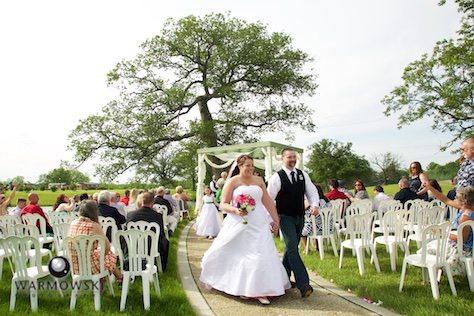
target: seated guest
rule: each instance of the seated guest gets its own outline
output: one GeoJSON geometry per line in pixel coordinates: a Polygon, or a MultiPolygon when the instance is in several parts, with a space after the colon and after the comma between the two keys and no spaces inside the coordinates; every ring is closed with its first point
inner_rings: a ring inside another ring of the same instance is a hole
{"type": "Polygon", "coordinates": [[[120,194],[115,192],[110,192],[111,199],[110,204],[110,206],[117,208],[120,214],[126,217],[125,205],[124,203],[120,201],[120,194]]]}
{"type": "Polygon", "coordinates": [[[166,188],[165,189],[165,193],[164,198],[169,201],[174,213],[177,213],[175,212],[177,209],[177,203],[175,199],[170,195],[170,189],[166,188]]]}
{"type": "MultiPolygon", "coordinates": [[[[430,179],[429,182],[431,186],[437,190],[442,193],[442,189],[437,180],[435,179],[430,179]]],[[[430,201],[430,202],[436,199],[437,199],[435,195],[428,189],[427,192],[428,197],[428,201],[430,201]]]]}
{"type": "MultiPolygon", "coordinates": [[[[101,226],[98,221],[98,205],[93,201],[87,201],[80,204],[79,211],[79,217],[71,222],[67,237],[74,237],[78,235],[101,236],[105,238],[105,267],[110,273],[115,275],[118,284],[122,284],[123,276],[117,268],[116,266],[117,258],[115,254],[111,251],[110,242],[105,236],[101,226]]],[[[96,243],[94,250],[91,254],[92,268],[92,274],[98,274],[100,271],[100,250],[96,243]]],[[[75,274],[79,274],[78,257],[76,252],[71,245],[69,245],[70,252],[72,257],[72,267],[75,274]]]]}
{"type": "Polygon", "coordinates": [[[134,188],[133,188],[130,193],[130,197],[128,205],[129,209],[135,210],[138,209],[137,200],[138,196],[140,193],[138,189],[134,188]]]}
{"type": "Polygon", "coordinates": [[[337,180],[338,184],[339,185],[338,190],[347,195],[348,193],[351,197],[355,197],[354,196],[349,190],[344,187],[344,182],[341,180],[337,180]]]}
{"type": "Polygon", "coordinates": [[[17,181],[13,181],[11,185],[12,189],[11,195],[7,198],[6,197],[4,194],[0,194],[0,216],[2,216],[8,214],[8,206],[13,199],[15,195],[17,187],[16,182],[17,181]]]}
{"type": "Polygon", "coordinates": [[[75,203],[74,199],[70,198],[68,198],[66,194],[61,194],[57,197],[56,201],[53,206],[53,211],[59,212],[62,211],[67,212],[71,212],[73,211],[75,207],[75,203]]]}
{"type": "Polygon", "coordinates": [[[125,206],[128,206],[130,198],[130,189],[129,191],[128,189],[124,191],[124,197],[119,201],[125,204],[125,206]]]}
{"type": "Polygon", "coordinates": [[[184,194],[184,190],[182,186],[177,186],[175,190],[176,190],[176,192],[172,197],[176,200],[182,200],[184,203],[184,208],[185,210],[189,210],[189,208],[187,202],[190,201],[190,197],[185,193],[184,194]]]}
{"type": "Polygon", "coordinates": [[[451,200],[455,200],[456,192],[457,181],[457,177],[456,177],[451,180],[451,184],[455,187],[453,189],[449,190],[446,196],[451,200]]]}
{"type": "MultiPolygon", "coordinates": [[[[461,210],[454,219],[454,228],[458,228],[461,223],[474,220],[474,187],[457,187],[456,199],[457,203],[455,203],[442,195],[441,196],[446,200],[442,202],[453,206],[460,204],[461,210]]],[[[451,267],[452,273],[453,275],[466,274],[464,262],[461,261],[457,250],[457,234],[449,234],[448,244],[446,251],[446,258],[451,267]]],[[[464,255],[472,253],[473,241],[473,233],[470,227],[465,227],[462,232],[463,240],[463,251],[464,255]]],[[[432,255],[436,254],[436,242],[430,242],[427,246],[427,252],[432,255]]]]}
{"type": "Polygon", "coordinates": [[[89,200],[90,199],[88,193],[84,193],[80,195],[79,198],[80,201],[75,208],[74,211],[77,212],[79,211],[79,207],[82,201],[87,200],[89,200]]]}
{"type": "Polygon", "coordinates": [[[165,192],[165,187],[161,186],[157,188],[156,193],[157,194],[154,200],[154,204],[157,204],[166,206],[168,210],[168,215],[166,219],[167,222],[169,226],[168,229],[168,236],[170,237],[177,227],[178,221],[174,214],[173,210],[169,201],[164,198],[165,192]]]}
{"type": "MultiPolygon", "coordinates": [[[[126,220],[126,218],[118,212],[117,208],[110,206],[110,202],[111,198],[110,193],[107,191],[103,191],[99,193],[98,199],[98,203],[99,215],[105,217],[111,217],[115,220],[117,227],[118,231],[122,229],[122,224],[125,224],[126,220]]],[[[111,236],[107,236],[110,240],[111,240],[111,236]]]]}
{"type": "Polygon", "coordinates": [[[347,199],[347,196],[342,192],[338,190],[339,186],[338,181],[335,179],[331,180],[331,181],[329,186],[331,191],[326,194],[326,196],[329,200],[344,199],[344,200],[347,199]]]}
{"type": "Polygon", "coordinates": [[[359,179],[354,181],[354,197],[353,197],[346,193],[347,198],[352,202],[355,202],[359,200],[365,199],[369,199],[369,196],[366,190],[364,183],[360,180],[359,179]]]}
{"type": "Polygon", "coordinates": [[[154,198],[153,193],[147,192],[142,194],[141,194],[138,200],[141,206],[138,210],[129,212],[127,215],[127,222],[143,220],[149,222],[153,222],[157,223],[160,227],[160,233],[158,237],[158,247],[160,254],[163,271],[165,271],[168,255],[169,243],[165,236],[164,232],[163,215],[157,212],[153,209],[154,202],[154,198]]]}
{"type": "MultiPolygon", "coordinates": [[[[42,216],[45,219],[46,223],[46,229],[47,233],[53,234],[53,230],[46,216],[41,207],[37,205],[39,198],[38,194],[34,192],[30,192],[28,196],[29,204],[25,206],[21,212],[21,216],[25,215],[26,214],[38,214],[42,216]]],[[[39,228],[39,222],[38,220],[37,225],[39,228]]]]}
{"type": "Polygon", "coordinates": [[[26,199],[22,198],[19,198],[17,201],[17,206],[13,209],[9,210],[9,214],[11,215],[15,215],[19,217],[21,216],[21,212],[26,205],[26,199]]]}
{"type": "Polygon", "coordinates": [[[383,187],[379,186],[375,186],[374,189],[374,193],[375,195],[372,206],[373,211],[377,211],[378,210],[378,206],[380,202],[380,201],[384,200],[391,199],[391,197],[385,194],[384,191],[383,187]]]}
{"type": "Polygon", "coordinates": [[[403,177],[399,182],[399,186],[400,190],[395,194],[394,199],[399,201],[404,205],[406,201],[411,200],[417,199],[419,198],[417,194],[409,188],[409,181],[407,177],[403,177]]]}

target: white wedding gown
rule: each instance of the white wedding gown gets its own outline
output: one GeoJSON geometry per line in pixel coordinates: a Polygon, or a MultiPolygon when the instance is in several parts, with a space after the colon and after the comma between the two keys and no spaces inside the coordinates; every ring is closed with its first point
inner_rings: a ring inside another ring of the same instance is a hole
{"type": "Polygon", "coordinates": [[[287,274],[279,257],[275,246],[269,224],[270,218],[262,204],[262,189],[256,185],[240,186],[233,191],[233,201],[238,194],[249,194],[256,200],[256,206],[253,211],[250,211],[247,220],[248,224],[243,224],[243,219],[235,213],[229,213],[223,223],[223,228],[209,249],[205,253],[201,263],[202,269],[200,280],[205,283],[207,288],[213,288],[231,295],[239,296],[256,297],[266,296],[271,297],[285,294],[285,290],[291,287],[287,274]]]}

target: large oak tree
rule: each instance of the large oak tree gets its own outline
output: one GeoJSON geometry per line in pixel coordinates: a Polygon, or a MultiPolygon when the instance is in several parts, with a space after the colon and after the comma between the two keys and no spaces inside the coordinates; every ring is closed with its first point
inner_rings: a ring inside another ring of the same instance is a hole
{"type": "Polygon", "coordinates": [[[119,89],[120,97],[104,106],[101,113],[80,121],[70,135],[71,143],[70,149],[75,150],[75,159],[79,164],[94,157],[99,160],[95,170],[105,179],[112,179],[129,169],[135,170],[143,164],[153,165],[161,150],[173,144],[192,139],[207,146],[217,146],[258,140],[261,134],[267,132],[288,132],[292,126],[313,132],[312,110],[304,104],[302,98],[313,95],[317,87],[315,75],[307,67],[312,60],[306,53],[292,47],[292,37],[281,32],[269,33],[266,26],[259,22],[249,23],[232,17],[228,14],[210,14],[202,17],[189,16],[179,20],[169,19],[160,34],[142,44],[140,53],[132,60],[122,60],[108,75],[108,84],[119,89]]]}

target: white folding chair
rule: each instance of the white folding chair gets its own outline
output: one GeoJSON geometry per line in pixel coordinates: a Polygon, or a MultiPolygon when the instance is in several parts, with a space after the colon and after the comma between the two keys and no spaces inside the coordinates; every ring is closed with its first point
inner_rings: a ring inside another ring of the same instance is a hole
{"type": "MultiPolygon", "coordinates": [[[[2,278],[3,268],[3,261],[6,257],[7,259],[10,257],[10,253],[7,251],[5,251],[3,247],[1,241],[0,244],[0,282],[2,278]]],[[[8,231],[5,227],[1,226],[0,227],[0,240],[8,237],[9,236],[8,231]]]]}
{"type": "Polygon", "coordinates": [[[118,254],[117,249],[119,245],[116,240],[116,233],[118,230],[115,219],[112,217],[107,217],[99,216],[99,223],[105,235],[106,235],[110,242],[110,246],[113,253],[117,255],[118,254]]]}
{"type": "MultiPolygon", "coordinates": [[[[15,236],[21,237],[26,236],[30,236],[35,238],[39,243],[39,232],[38,227],[34,225],[17,224],[14,226],[15,236]]],[[[50,259],[52,259],[52,254],[51,250],[42,247],[38,250],[42,257],[49,256],[50,259]]],[[[35,259],[34,255],[35,256],[38,252],[34,249],[29,249],[28,253],[30,260],[34,261],[35,259]]]]}
{"type": "Polygon", "coordinates": [[[364,274],[364,249],[371,252],[377,272],[380,272],[380,268],[372,239],[372,235],[371,231],[374,218],[377,214],[373,212],[367,212],[359,215],[354,215],[349,219],[347,227],[347,233],[348,239],[341,243],[339,268],[342,268],[342,263],[344,252],[344,248],[350,248],[356,252],[360,276],[364,274]]]}
{"type": "Polygon", "coordinates": [[[446,212],[447,216],[447,220],[453,223],[454,223],[455,218],[460,211],[461,210],[452,206],[448,205],[447,205],[446,209],[448,210],[446,212]]]}
{"type": "Polygon", "coordinates": [[[39,214],[24,214],[22,217],[23,222],[28,225],[33,225],[39,227],[39,241],[42,248],[45,244],[49,244],[54,242],[54,238],[49,236],[47,236],[46,225],[46,219],[39,214]]]}
{"type": "Polygon", "coordinates": [[[341,219],[343,220],[347,204],[347,200],[345,199],[337,199],[335,200],[331,200],[330,202],[332,207],[336,209],[336,216],[334,224],[335,232],[336,236],[339,236],[339,230],[341,227],[341,219]]]}
{"type": "Polygon", "coordinates": [[[180,199],[176,199],[177,205],[177,209],[179,213],[179,220],[182,221],[184,217],[184,214],[187,214],[187,217],[190,218],[190,214],[188,209],[187,211],[185,208],[185,204],[184,200],[180,199]]]}
{"type": "Polygon", "coordinates": [[[141,220],[139,221],[131,221],[127,222],[127,229],[137,229],[141,231],[150,231],[148,230],[154,231],[157,239],[157,250],[155,253],[155,261],[157,265],[158,269],[159,272],[163,272],[161,261],[161,258],[159,250],[159,245],[158,241],[160,233],[160,227],[158,223],[154,222],[149,222],[141,220]]]}
{"type": "Polygon", "coordinates": [[[439,299],[439,292],[437,274],[438,269],[444,268],[451,288],[452,294],[457,297],[457,294],[450,266],[446,259],[446,251],[447,243],[452,226],[452,224],[448,222],[444,222],[443,224],[436,224],[428,226],[422,230],[422,235],[421,248],[420,253],[408,255],[404,258],[401,275],[399,290],[401,292],[403,288],[407,265],[415,266],[422,268],[423,283],[427,281],[427,277],[429,278],[434,299],[439,299]],[[436,242],[436,254],[428,254],[427,249],[427,244],[432,241],[436,242]]]}
{"type": "Polygon", "coordinates": [[[441,223],[445,221],[445,209],[436,205],[435,207],[430,207],[422,209],[416,211],[414,216],[415,220],[413,227],[414,233],[408,234],[407,241],[408,246],[409,248],[411,240],[416,241],[418,249],[421,246],[422,236],[423,229],[427,226],[441,223]]]}
{"type": "Polygon", "coordinates": [[[341,221],[341,223],[340,227],[338,231],[338,238],[340,242],[342,242],[341,235],[343,234],[347,236],[347,224],[352,216],[367,213],[372,213],[372,204],[370,200],[360,200],[359,202],[353,203],[346,209],[345,214],[344,221],[341,221]]]}
{"type": "MultiPolygon", "coordinates": [[[[4,239],[0,239],[4,249],[10,253],[12,262],[13,272],[11,287],[10,304],[10,311],[14,311],[16,300],[16,294],[19,289],[25,289],[29,290],[30,296],[31,310],[35,312],[38,308],[38,279],[50,276],[48,266],[42,265],[42,257],[40,251],[41,247],[37,239],[31,236],[25,236],[21,237],[17,236],[10,236],[4,239]],[[31,258],[28,253],[32,250],[37,252],[34,256],[35,260],[30,260],[31,258]]],[[[55,279],[57,288],[62,297],[62,294],[58,280],[55,279]]]]}
{"type": "MultiPolygon", "coordinates": [[[[130,280],[133,278],[140,276],[142,280],[144,310],[150,310],[150,284],[153,280],[157,296],[160,296],[160,290],[158,276],[158,269],[153,263],[155,255],[157,238],[155,233],[152,231],[143,231],[134,229],[130,229],[126,231],[118,231],[116,235],[118,240],[124,239],[128,250],[128,269],[124,268],[124,260],[121,260],[121,268],[124,276],[123,279],[121,299],[120,306],[120,311],[124,311],[129,290],[130,280]]],[[[120,257],[124,258],[123,250],[119,247],[120,257]]]]}
{"type": "Polygon", "coordinates": [[[56,255],[61,256],[65,255],[65,251],[66,252],[64,248],[65,244],[64,243],[64,239],[67,235],[69,230],[70,224],[71,223],[62,223],[58,224],[54,224],[52,225],[53,229],[55,246],[56,255]]]}
{"type": "Polygon", "coordinates": [[[61,212],[50,212],[49,215],[49,221],[51,226],[55,225],[56,224],[70,223],[74,218],[75,220],[75,216],[69,212],[63,211],[59,211],[61,212]]]}
{"type": "Polygon", "coordinates": [[[413,200],[408,200],[404,203],[403,208],[407,210],[418,211],[418,210],[431,207],[430,203],[427,201],[420,199],[415,199],[413,200]]]}
{"type": "Polygon", "coordinates": [[[169,235],[168,233],[169,227],[167,218],[168,216],[168,209],[165,205],[155,204],[154,203],[153,209],[163,215],[163,219],[164,231],[166,238],[169,239],[169,235]]]}
{"type": "Polygon", "coordinates": [[[390,211],[395,211],[400,209],[404,206],[403,205],[400,201],[392,199],[381,200],[378,206],[377,212],[377,216],[374,222],[375,228],[374,232],[377,233],[382,233],[382,229],[376,229],[381,226],[381,222],[384,214],[390,211]]]}
{"type": "Polygon", "coordinates": [[[458,242],[457,248],[460,260],[464,262],[466,269],[466,274],[471,292],[474,292],[474,253],[471,248],[470,256],[466,256],[463,250],[464,239],[463,236],[463,229],[470,229],[472,234],[474,234],[474,221],[465,221],[458,227],[457,232],[458,237],[457,238],[457,244],[458,242]]]}
{"type": "Polygon", "coordinates": [[[338,255],[334,231],[334,224],[336,216],[338,209],[330,207],[332,208],[325,208],[319,209],[319,215],[321,219],[322,229],[319,235],[318,233],[316,223],[316,216],[313,215],[311,216],[313,229],[312,235],[308,235],[308,240],[306,246],[305,253],[308,254],[308,250],[311,239],[316,243],[317,241],[320,255],[320,259],[323,260],[324,256],[324,241],[326,241],[327,248],[329,251],[329,243],[330,241],[333,248],[334,255],[337,257],[338,255]]]}
{"type": "Polygon", "coordinates": [[[5,236],[10,235],[14,235],[14,225],[22,223],[22,222],[21,218],[15,215],[8,214],[6,215],[0,216],[0,226],[4,227],[6,230],[6,232],[4,232],[5,236]]]}
{"type": "Polygon", "coordinates": [[[95,310],[98,311],[101,309],[101,303],[100,299],[101,295],[101,285],[100,280],[105,277],[107,280],[108,287],[111,294],[114,295],[111,279],[109,272],[105,267],[105,247],[106,243],[104,237],[100,236],[77,235],[73,237],[68,236],[63,239],[67,246],[63,247],[67,252],[69,260],[72,264],[72,289],[70,305],[70,309],[74,310],[79,292],[81,288],[81,282],[86,281],[91,281],[94,295],[94,302],[95,310]],[[97,249],[99,249],[99,271],[97,274],[93,274],[92,267],[94,263],[92,257],[92,253],[97,249]]]}
{"type": "Polygon", "coordinates": [[[402,209],[403,210],[393,210],[388,212],[383,216],[380,228],[382,229],[383,235],[378,237],[374,238],[374,245],[375,251],[377,248],[377,244],[385,244],[390,255],[391,267],[391,271],[396,271],[396,266],[397,250],[399,246],[405,253],[405,257],[409,252],[408,245],[405,238],[404,239],[403,219],[406,215],[407,211],[402,209]]]}

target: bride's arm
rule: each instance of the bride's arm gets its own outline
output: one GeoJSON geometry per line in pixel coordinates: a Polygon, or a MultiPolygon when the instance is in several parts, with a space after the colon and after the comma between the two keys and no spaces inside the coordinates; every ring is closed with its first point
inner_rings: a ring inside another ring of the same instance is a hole
{"type": "Polygon", "coordinates": [[[221,198],[221,208],[229,213],[235,213],[240,215],[239,213],[239,209],[235,207],[230,204],[232,200],[232,194],[236,186],[236,177],[233,178],[229,180],[227,180],[223,188],[221,198]]]}

